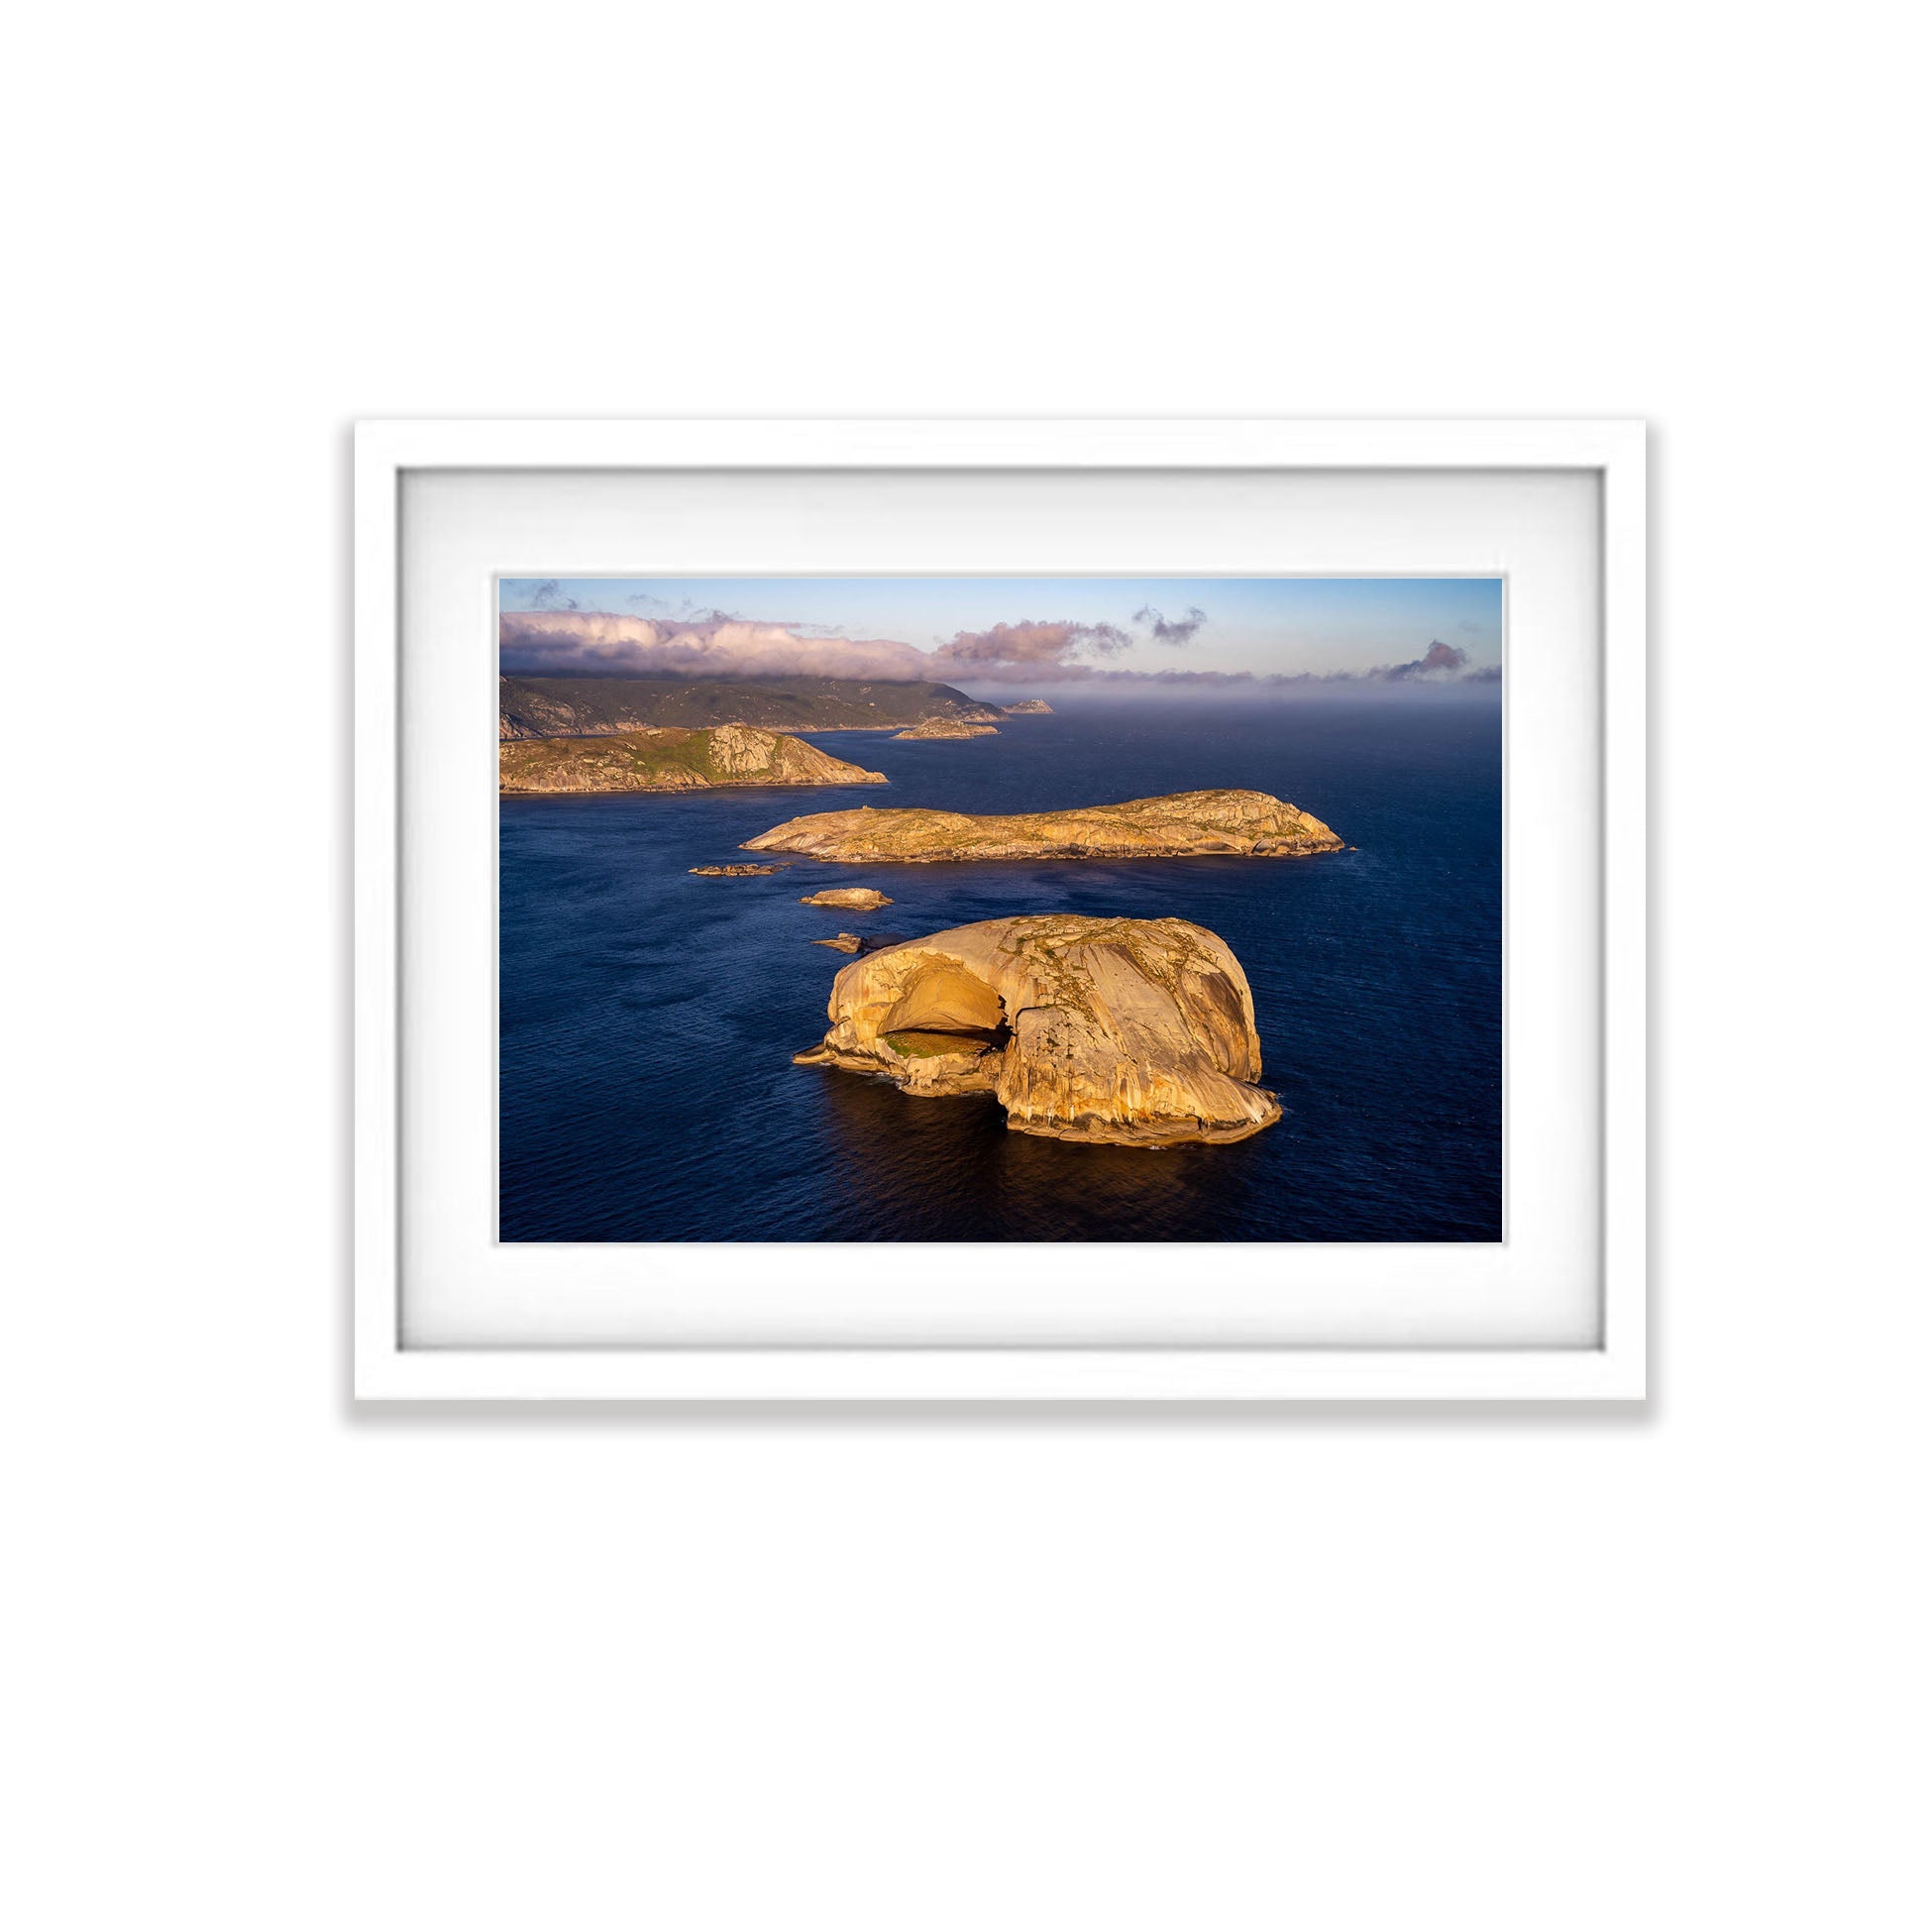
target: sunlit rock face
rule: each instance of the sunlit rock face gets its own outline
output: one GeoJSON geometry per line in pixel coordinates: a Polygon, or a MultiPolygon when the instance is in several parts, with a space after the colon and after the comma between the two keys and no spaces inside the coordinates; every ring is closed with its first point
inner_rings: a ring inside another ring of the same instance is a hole
{"type": "Polygon", "coordinates": [[[1214,856],[1298,857],[1342,850],[1343,840],[1312,814],[1262,792],[1222,789],[1057,811],[1002,815],[980,815],[922,808],[851,809],[796,817],[745,843],[745,850],[792,852],[846,863],[1214,856]]]}
{"type": "Polygon", "coordinates": [[[1239,1140],[1274,1123],[1281,1113],[1273,1095],[1257,1085],[1262,1067],[1250,990],[1238,961],[1218,935],[1184,920],[1047,914],[985,921],[907,941],[860,958],[837,973],[828,1005],[829,1027],[820,1043],[794,1057],[798,1063],[886,1076],[912,1095],[994,1094],[1015,1130],[1070,1140],[1149,1146],[1239,1140]]]}

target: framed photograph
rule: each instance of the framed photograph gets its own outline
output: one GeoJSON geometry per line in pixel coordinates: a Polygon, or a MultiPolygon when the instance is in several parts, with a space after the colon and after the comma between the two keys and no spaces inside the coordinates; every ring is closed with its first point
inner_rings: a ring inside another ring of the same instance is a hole
{"type": "Polygon", "coordinates": [[[969,1401],[1642,1400],[1645,1384],[1645,500],[1643,425],[1630,422],[367,422],[357,434],[357,1395],[364,1399],[969,1401]]]}

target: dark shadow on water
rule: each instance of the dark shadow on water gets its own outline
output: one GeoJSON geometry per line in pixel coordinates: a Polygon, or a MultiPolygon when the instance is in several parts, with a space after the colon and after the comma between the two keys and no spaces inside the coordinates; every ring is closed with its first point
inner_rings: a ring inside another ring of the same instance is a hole
{"type": "Polygon", "coordinates": [[[1218,1147],[1129,1148],[1069,1142],[1009,1130],[1004,1111],[990,1095],[932,1098],[909,1096],[887,1081],[832,1069],[805,1069],[822,1087],[822,1108],[836,1163],[833,1194],[849,1204],[825,1230],[825,1239],[890,1239],[910,1221],[921,1226],[923,1239],[984,1241],[992,1229],[1007,1240],[1215,1240],[1237,1237],[1253,1221],[1247,1198],[1260,1181],[1262,1166],[1255,1139],[1218,1147]]]}

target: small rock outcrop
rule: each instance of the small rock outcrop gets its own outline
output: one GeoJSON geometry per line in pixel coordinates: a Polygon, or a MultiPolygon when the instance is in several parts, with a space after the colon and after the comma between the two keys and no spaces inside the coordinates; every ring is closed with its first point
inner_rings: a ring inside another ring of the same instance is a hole
{"type": "Polygon", "coordinates": [[[913,808],[862,808],[799,816],[745,843],[741,850],[794,852],[844,863],[972,861],[1205,856],[1296,857],[1342,850],[1344,842],[1322,820],[1267,794],[1249,791],[1209,791],[1061,811],[996,816],[913,808]]]}
{"type": "Polygon", "coordinates": [[[849,954],[857,953],[861,949],[862,941],[860,935],[842,932],[831,937],[812,940],[809,943],[834,949],[849,954]]]}
{"type": "Polygon", "coordinates": [[[1240,964],[1219,936],[1189,921],[1045,914],[985,921],[908,940],[869,954],[838,971],[829,997],[827,1033],[794,1061],[888,1077],[912,1095],[992,1093],[1014,1130],[1069,1140],[1146,1146],[1241,1140],[1279,1120],[1275,1096],[1258,1086],[1261,1060],[1250,991],[1240,964]]]}
{"type": "Polygon", "coordinates": [[[718,877],[741,877],[771,875],[782,869],[788,869],[790,861],[771,865],[748,864],[714,865],[687,869],[692,876],[718,877]]]}
{"type": "Polygon", "coordinates": [[[843,762],[794,737],[738,723],[705,729],[652,728],[589,737],[544,737],[503,741],[499,746],[499,791],[504,794],[537,794],[677,791],[716,787],[884,784],[884,775],[843,762]]]}
{"type": "Polygon", "coordinates": [[[870,911],[896,903],[882,893],[872,888],[832,888],[801,898],[800,904],[849,910],[870,911]]]}
{"type": "Polygon", "coordinates": [[[909,728],[895,733],[896,740],[912,741],[964,739],[997,734],[997,727],[991,724],[966,721],[948,717],[928,717],[909,728]]]}

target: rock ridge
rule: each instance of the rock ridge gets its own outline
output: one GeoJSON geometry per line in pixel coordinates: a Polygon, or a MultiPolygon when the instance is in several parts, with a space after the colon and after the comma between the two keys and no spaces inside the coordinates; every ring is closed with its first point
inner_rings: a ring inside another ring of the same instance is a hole
{"type": "Polygon", "coordinates": [[[998,734],[995,725],[947,717],[930,717],[895,734],[897,741],[914,741],[964,739],[998,734]]]}
{"type": "Polygon", "coordinates": [[[499,676],[499,738],[513,739],[619,734],[652,727],[707,728],[733,722],[779,731],[895,730],[928,716],[947,716],[992,723],[1004,714],[999,707],[981,704],[951,685],[923,682],[906,684],[825,679],[683,680],[654,677],[554,678],[505,674],[499,676]]]}
{"type": "Polygon", "coordinates": [[[742,850],[794,852],[832,862],[950,862],[1006,860],[1210,856],[1296,857],[1342,850],[1344,841],[1314,815],[1262,792],[1218,789],[1060,811],[1003,815],[980,815],[920,808],[861,808],[798,816],[745,843],[742,850]]]}

